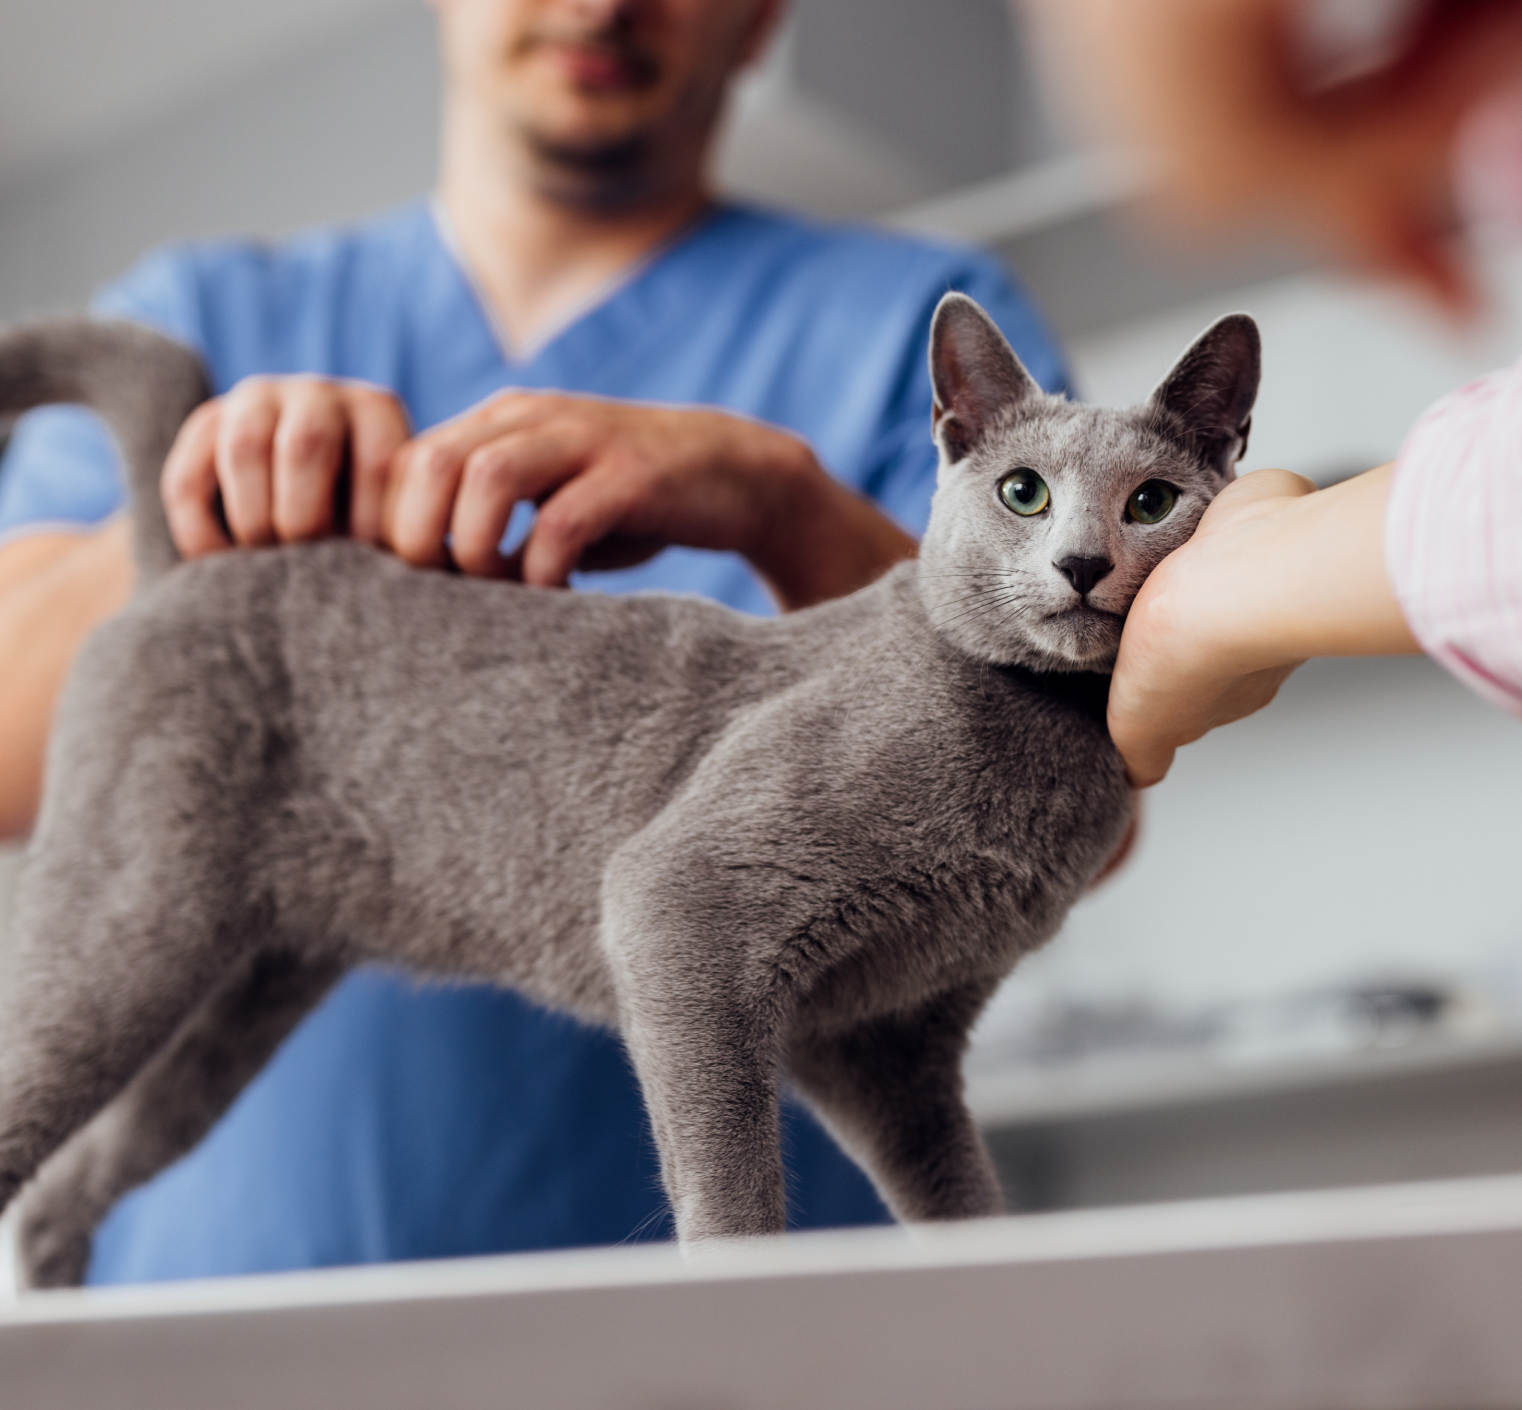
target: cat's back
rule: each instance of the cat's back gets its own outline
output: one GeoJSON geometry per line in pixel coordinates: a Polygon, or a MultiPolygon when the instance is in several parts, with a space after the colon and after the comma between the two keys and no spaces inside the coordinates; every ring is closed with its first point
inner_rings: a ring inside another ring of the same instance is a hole
{"type": "Polygon", "coordinates": [[[543,687],[571,697],[640,681],[657,688],[696,676],[707,688],[722,687],[766,656],[767,623],[695,597],[653,594],[616,598],[414,570],[390,554],[347,539],[273,549],[224,553],[183,564],[129,604],[124,635],[166,641],[216,632],[278,650],[292,690],[318,695],[340,679],[388,694],[424,679],[430,699],[453,702],[516,676],[533,677],[543,687]]]}
{"type": "Polygon", "coordinates": [[[660,594],[614,597],[412,570],[388,554],[336,542],[295,556],[285,585],[281,632],[306,696],[301,705],[317,724],[339,698],[347,708],[361,694],[383,712],[436,721],[444,738],[461,738],[510,710],[518,732],[538,730],[590,744],[654,714],[696,730],[769,685],[790,659],[775,649],[769,623],[694,597],[660,594]]]}

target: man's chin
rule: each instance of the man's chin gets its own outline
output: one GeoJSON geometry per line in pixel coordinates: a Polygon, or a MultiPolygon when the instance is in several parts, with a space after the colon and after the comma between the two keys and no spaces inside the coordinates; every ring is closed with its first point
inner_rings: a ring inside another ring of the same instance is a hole
{"type": "Polygon", "coordinates": [[[531,128],[526,131],[527,145],[541,174],[541,180],[562,196],[598,204],[637,199],[645,193],[656,165],[656,146],[644,126],[632,124],[614,131],[611,124],[594,132],[531,128]]]}

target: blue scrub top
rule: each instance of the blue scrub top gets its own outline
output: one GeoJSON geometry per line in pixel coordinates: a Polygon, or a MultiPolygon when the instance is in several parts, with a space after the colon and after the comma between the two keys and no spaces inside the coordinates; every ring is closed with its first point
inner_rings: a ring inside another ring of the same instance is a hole
{"type": "MultiPolygon", "coordinates": [[[[394,389],[421,430],[510,385],[729,408],[801,433],[835,477],[870,496],[913,533],[923,531],[935,478],[925,340],[932,308],[947,289],[967,291],[992,313],[1033,375],[1050,390],[1066,386],[1061,357],[1035,311],[988,255],[857,228],[832,228],[749,208],[719,206],[654,254],[540,346],[520,355],[504,347],[434,208],[422,201],[365,224],[304,235],[284,244],[220,243],[164,249],[98,297],[96,312],[146,322],[200,349],[219,391],[254,373],[312,373],[363,379],[394,389]]],[[[348,977],[292,1036],[196,1150],[121,1202],[98,1232],[90,1281],[112,1283],[666,1238],[672,1229],[639,1088],[618,1039],[500,991],[473,986],[425,987],[391,971],[363,970],[348,977]]],[[[118,462],[97,422],[77,409],[51,408],[25,417],[0,468],[0,534],[98,522],[122,505],[118,462]]],[[[805,1111],[789,1103],[784,1120],[791,1224],[798,1228],[882,1221],[887,1217],[869,1184],[805,1111]]],[[[754,573],[734,556],[672,548],[638,568],[580,579],[579,587],[615,592],[652,588],[702,594],[750,612],[773,610],[754,573]]]]}

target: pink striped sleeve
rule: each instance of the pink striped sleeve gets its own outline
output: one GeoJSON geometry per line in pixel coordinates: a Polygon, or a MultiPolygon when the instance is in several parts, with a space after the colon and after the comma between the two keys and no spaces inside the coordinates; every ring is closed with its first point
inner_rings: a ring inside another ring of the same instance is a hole
{"type": "Polygon", "coordinates": [[[1404,615],[1423,649],[1482,695],[1508,711],[1522,716],[1522,367],[1521,363],[1461,388],[1434,406],[1412,428],[1399,455],[1384,524],[1387,571],[1404,615]]]}

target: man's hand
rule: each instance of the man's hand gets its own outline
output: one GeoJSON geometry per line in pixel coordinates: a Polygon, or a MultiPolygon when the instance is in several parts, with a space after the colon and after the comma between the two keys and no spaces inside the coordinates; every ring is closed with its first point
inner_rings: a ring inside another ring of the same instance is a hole
{"type": "Polygon", "coordinates": [[[182,554],[191,558],[237,545],[250,547],[315,539],[341,532],[377,544],[383,537],[382,511],[393,458],[409,435],[407,415],[395,396],[371,385],[306,377],[260,377],[243,380],[227,394],[202,404],[186,421],[165,464],[161,487],[171,533],[182,554]]]}
{"type": "Polygon", "coordinates": [[[1144,584],[1128,613],[1111,687],[1107,723],[1135,787],[1147,787],[1165,777],[1177,748],[1267,705],[1296,665],[1311,656],[1415,653],[1418,649],[1393,597],[1383,563],[1383,518],[1391,467],[1386,466],[1320,492],[1311,481],[1283,470],[1260,470],[1227,487],[1208,508],[1192,538],[1160,563],[1144,584]]]}
{"type": "Polygon", "coordinates": [[[914,551],[914,542],[867,501],[847,491],[825,473],[804,441],[776,428],[720,411],[619,402],[591,397],[509,391],[411,442],[398,456],[386,510],[386,539],[400,555],[417,566],[443,566],[451,560],[473,576],[511,576],[538,586],[561,586],[577,568],[608,568],[640,562],[669,545],[739,552],[756,567],[786,609],[851,592],[914,551]],[[498,550],[511,513],[523,501],[539,506],[535,523],[523,548],[507,559],[498,550]]]}

